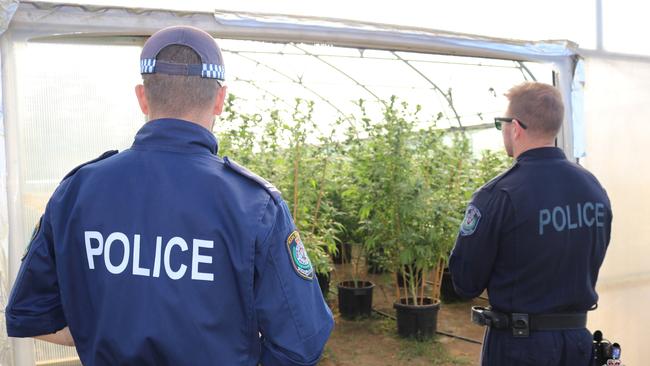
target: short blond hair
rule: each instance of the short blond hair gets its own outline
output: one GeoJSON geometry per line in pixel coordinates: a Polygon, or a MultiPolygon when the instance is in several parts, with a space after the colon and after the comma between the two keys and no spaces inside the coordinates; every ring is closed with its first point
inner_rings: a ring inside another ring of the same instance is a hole
{"type": "Polygon", "coordinates": [[[505,94],[510,103],[508,109],[511,117],[516,119],[525,124],[530,133],[542,137],[555,137],[561,128],[564,117],[564,106],[560,92],[554,87],[547,84],[536,82],[526,82],[513,87],[505,94]]]}
{"type": "MultiPolygon", "coordinates": [[[[151,110],[158,115],[175,116],[191,114],[211,107],[214,102],[217,92],[220,87],[215,79],[202,78],[198,76],[170,75],[161,74],[144,74],[143,78],[145,89],[145,94],[151,110]]],[[[181,64],[200,64],[201,60],[199,55],[189,47],[180,45],[171,45],[162,49],[157,56],[157,60],[181,64]]]]}

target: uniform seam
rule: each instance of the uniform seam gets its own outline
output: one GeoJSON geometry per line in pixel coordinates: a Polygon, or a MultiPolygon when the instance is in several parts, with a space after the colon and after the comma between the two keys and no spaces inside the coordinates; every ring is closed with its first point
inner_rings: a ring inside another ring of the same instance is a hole
{"type": "MultiPolygon", "coordinates": [[[[511,310],[517,310],[514,307],[514,302],[516,286],[518,282],[518,274],[516,276],[511,289],[511,293],[509,301],[511,310]]],[[[513,203],[513,199],[508,191],[502,189],[501,191],[507,196],[508,202],[511,207],[513,214],[515,218],[515,226],[516,224],[516,218],[518,217],[516,207],[513,203]]],[[[514,247],[514,263],[518,263],[517,259],[519,248],[519,236],[515,227],[512,231],[515,236],[515,243],[518,243],[514,247]]],[[[515,270],[514,273],[518,273],[515,270]]]]}
{"type": "MultiPolygon", "coordinates": [[[[251,303],[249,311],[249,322],[248,333],[254,335],[258,330],[253,321],[256,317],[255,313],[257,300],[255,296],[255,257],[256,253],[255,242],[255,238],[253,238],[253,249],[251,252],[251,268],[252,268],[250,285],[249,288],[249,292],[251,295],[251,303]]],[[[271,197],[267,195],[267,199],[255,222],[261,227],[261,221],[271,202],[271,197]]],[[[262,246],[264,247],[276,224],[276,220],[275,219],[272,225],[262,242],[262,246]]],[[[251,350],[256,346],[255,342],[251,342],[251,350]]],[[[263,270],[266,271],[266,266],[263,270]]]]}
{"type": "Polygon", "coordinates": [[[202,155],[217,156],[211,152],[208,148],[205,148],[205,151],[187,151],[180,149],[171,148],[165,145],[160,145],[148,144],[145,146],[137,146],[135,145],[130,147],[131,150],[140,151],[147,151],[166,152],[179,154],[184,155],[202,155]]]}
{"type": "MultiPolygon", "coordinates": [[[[291,315],[292,322],[295,328],[297,333],[301,339],[305,338],[300,329],[297,323],[296,318],[297,318],[292,307],[288,297],[285,284],[282,279],[277,270],[276,269],[275,274],[281,286],[285,301],[291,315]]],[[[277,264],[274,257],[270,251],[268,256],[270,261],[272,261],[274,268],[277,268],[277,264]]]]}
{"type": "MultiPolygon", "coordinates": [[[[36,252],[44,245],[42,241],[38,241],[34,247],[31,247],[32,243],[38,236],[42,230],[42,235],[45,235],[46,225],[50,222],[45,215],[49,216],[49,209],[50,203],[48,202],[46,209],[40,220],[39,230],[29,244],[28,252],[22,265],[24,266],[24,270],[19,272],[19,276],[14,283],[14,288],[20,288],[24,279],[25,274],[36,252]]],[[[6,310],[10,313],[15,313],[13,307],[6,310]]],[[[61,302],[59,300],[59,305],[62,306],[61,302]]]]}
{"type": "MultiPolygon", "coordinates": [[[[272,200],[270,194],[269,195],[267,191],[267,200],[256,221],[259,225],[260,224],[266,210],[269,206],[269,205],[272,200]]],[[[265,236],[263,242],[262,240],[262,244],[266,244],[267,241],[272,232],[275,227],[277,220],[273,220],[273,224],[265,236]]]]}

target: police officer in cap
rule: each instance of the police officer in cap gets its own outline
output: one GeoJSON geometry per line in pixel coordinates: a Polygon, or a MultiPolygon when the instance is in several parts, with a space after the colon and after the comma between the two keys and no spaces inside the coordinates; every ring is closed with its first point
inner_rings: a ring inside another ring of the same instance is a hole
{"type": "Polygon", "coordinates": [[[473,308],[472,321],[487,327],[482,354],[482,365],[558,365],[575,366],[590,365],[592,337],[586,327],[586,312],[595,307],[598,299],[595,289],[597,277],[609,243],[612,213],[608,196],[598,181],[590,172],[568,160],[562,151],[554,145],[563,120],[564,109],[560,93],[552,86],[540,83],[526,83],[513,87],[507,94],[509,105],[505,117],[495,118],[496,129],[501,130],[507,154],[517,160],[511,168],[482,187],[474,195],[468,207],[449,261],[449,266],[457,293],[470,299],[488,289],[490,308],[473,308]]]}
{"type": "Polygon", "coordinates": [[[7,333],[13,337],[36,337],[53,342],[75,346],[83,365],[288,365],[316,365],[333,327],[333,316],[324,301],[300,235],[277,188],[227,158],[217,156],[218,143],[212,131],[215,116],[221,113],[226,92],[224,67],[221,52],[211,36],[196,28],[180,26],[162,29],[145,42],[140,61],[144,84],[136,86],[137,101],[149,120],[138,132],[131,148],[120,153],[109,152],[73,170],[63,179],[51,198],[25,256],[6,309],[7,333]]]}

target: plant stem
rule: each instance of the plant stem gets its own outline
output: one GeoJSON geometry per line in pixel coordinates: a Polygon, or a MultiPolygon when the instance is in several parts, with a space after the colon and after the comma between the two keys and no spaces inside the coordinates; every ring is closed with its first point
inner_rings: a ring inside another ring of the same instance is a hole
{"type": "Polygon", "coordinates": [[[326,158],[324,162],[322,175],[318,184],[319,184],[319,191],[317,199],[316,207],[315,208],[314,219],[312,227],[312,234],[313,234],[317,225],[319,213],[322,197],[324,193],[324,182],[329,159],[326,158]]]}
{"type": "Polygon", "coordinates": [[[354,271],[355,278],[359,278],[360,277],[359,272],[359,263],[361,259],[361,253],[360,249],[357,254],[357,257],[355,258],[354,271]]]}
{"type": "Polygon", "coordinates": [[[296,149],[294,159],[294,207],[293,214],[294,222],[298,222],[298,197],[299,199],[298,190],[298,176],[299,170],[300,148],[300,141],[298,138],[296,141],[296,149]]]}
{"type": "Polygon", "coordinates": [[[399,287],[398,275],[397,275],[393,277],[395,278],[395,283],[397,298],[397,302],[400,303],[401,303],[401,295],[399,287]]]}
{"type": "Polygon", "coordinates": [[[403,265],[400,271],[401,271],[402,278],[405,292],[405,297],[406,305],[408,305],[409,293],[408,288],[408,284],[406,278],[404,266],[403,265]]]}
{"type": "Polygon", "coordinates": [[[408,269],[409,267],[410,280],[409,287],[411,294],[413,298],[413,303],[414,305],[418,305],[418,301],[417,296],[418,285],[417,281],[418,275],[416,271],[415,266],[409,264],[408,269]]]}

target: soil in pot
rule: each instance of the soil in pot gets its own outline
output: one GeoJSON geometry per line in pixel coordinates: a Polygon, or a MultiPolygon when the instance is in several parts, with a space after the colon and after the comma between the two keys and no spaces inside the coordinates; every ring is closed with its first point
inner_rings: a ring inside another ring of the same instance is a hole
{"type": "Polygon", "coordinates": [[[352,257],[352,244],[345,244],[337,243],[336,246],[337,250],[336,254],[332,254],[332,259],[333,263],[338,264],[347,263],[351,263],[352,257]]]}
{"type": "Polygon", "coordinates": [[[372,307],[372,302],[374,283],[367,281],[343,281],[338,284],[338,305],[341,316],[347,319],[355,319],[361,317],[367,317],[371,315],[372,307]]]}
{"type": "MultiPolygon", "coordinates": [[[[408,299],[403,298],[393,304],[393,306],[396,310],[398,334],[402,337],[407,338],[414,338],[420,340],[431,338],[436,333],[437,327],[437,318],[441,303],[425,296],[423,305],[414,305],[412,297],[408,299]]],[[[420,298],[418,298],[418,303],[422,303],[420,298]]]]}

